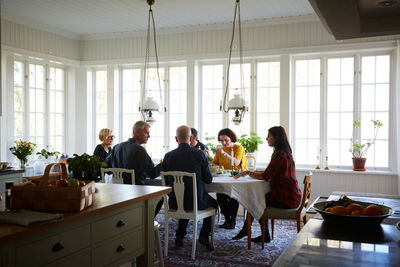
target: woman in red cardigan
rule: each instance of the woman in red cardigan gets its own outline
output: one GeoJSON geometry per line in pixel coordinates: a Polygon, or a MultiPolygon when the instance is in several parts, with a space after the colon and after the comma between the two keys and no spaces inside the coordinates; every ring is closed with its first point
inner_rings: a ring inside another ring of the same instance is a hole
{"type": "MultiPolygon", "coordinates": [[[[247,175],[255,179],[269,181],[271,186],[271,191],[266,194],[266,206],[275,207],[285,209],[297,208],[300,204],[301,198],[301,194],[295,174],[295,164],[293,159],[292,152],[284,127],[276,126],[269,129],[267,140],[269,146],[274,147],[274,151],[271,157],[271,160],[264,172],[258,172],[244,171],[235,176],[236,179],[241,177],[247,175]]],[[[247,236],[247,224],[245,223],[243,228],[233,239],[235,240],[247,236]]],[[[267,219],[266,221],[266,229],[265,242],[270,242],[267,219]]],[[[252,239],[253,242],[261,242],[262,240],[261,236],[252,239]]]]}

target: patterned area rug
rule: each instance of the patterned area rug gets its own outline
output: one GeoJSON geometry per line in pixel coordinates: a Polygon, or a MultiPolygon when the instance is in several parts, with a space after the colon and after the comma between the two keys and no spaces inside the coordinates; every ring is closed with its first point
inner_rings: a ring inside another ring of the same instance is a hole
{"type": "MultiPolygon", "coordinates": [[[[191,256],[193,225],[190,220],[187,230],[188,234],[184,237],[184,246],[180,248],[175,248],[175,232],[177,228],[177,220],[170,218],[169,225],[169,233],[168,256],[163,258],[166,267],[179,266],[251,266],[255,267],[262,266],[271,266],[283,251],[290,243],[297,234],[296,225],[296,221],[282,220],[275,220],[275,229],[274,238],[270,243],[266,243],[263,251],[261,248],[261,243],[252,243],[251,251],[247,249],[247,237],[240,240],[234,240],[230,239],[239,232],[243,225],[243,217],[237,216],[237,222],[236,229],[230,230],[219,228],[216,220],[214,235],[214,241],[215,251],[211,252],[207,251],[204,246],[197,241],[196,246],[196,255],[195,260],[191,260],[191,256]]],[[[160,236],[162,244],[162,248],[164,248],[164,215],[161,210],[156,219],[160,224],[160,236]]],[[[261,234],[260,226],[258,222],[253,222],[252,229],[252,236],[255,237],[261,234]]],[[[202,219],[198,223],[198,228],[197,239],[202,223],[202,219]]]]}

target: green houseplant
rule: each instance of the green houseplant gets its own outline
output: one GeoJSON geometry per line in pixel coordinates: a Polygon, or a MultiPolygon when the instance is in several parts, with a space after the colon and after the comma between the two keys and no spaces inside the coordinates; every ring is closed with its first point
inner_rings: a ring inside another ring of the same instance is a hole
{"type": "Polygon", "coordinates": [[[237,140],[244,148],[246,153],[253,153],[257,151],[258,149],[258,145],[263,143],[262,139],[255,133],[254,132],[250,132],[250,136],[249,136],[246,134],[241,135],[241,137],[237,140]]]}
{"type": "Polygon", "coordinates": [[[59,158],[58,157],[60,153],[61,152],[55,151],[53,151],[47,150],[43,148],[42,150],[36,153],[36,154],[41,156],[45,158],[46,159],[47,159],[52,156],[55,156],[55,158],[59,158]]]}
{"type": "Polygon", "coordinates": [[[97,178],[94,174],[96,170],[98,170],[103,167],[107,167],[106,163],[100,161],[98,157],[94,155],[92,156],[85,153],[81,155],[75,154],[74,153],[74,157],[67,160],[68,166],[69,171],[72,171],[73,175],[73,177],[79,180],[96,180],[97,178]]]}
{"type": "MultiPolygon", "coordinates": [[[[374,136],[372,140],[367,140],[367,142],[363,143],[361,143],[357,140],[355,140],[351,139],[351,147],[349,151],[351,152],[353,156],[352,161],[353,159],[353,170],[358,171],[366,171],[365,166],[366,158],[364,157],[366,153],[370,146],[372,146],[375,142],[378,132],[379,128],[383,126],[383,124],[378,120],[371,120],[374,126],[374,136]]],[[[360,128],[361,123],[360,120],[355,120],[353,123],[353,129],[355,129],[360,128]]]]}
{"type": "MultiPolygon", "coordinates": [[[[207,141],[206,145],[209,149],[215,156],[216,152],[217,147],[222,147],[222,145],[216,143],[217,138],[213,137],[206,137],[205,140],[207,141]]],[[[212,156],[207,156],[207,158],[210,162],[213,158],[212,156]]]]}

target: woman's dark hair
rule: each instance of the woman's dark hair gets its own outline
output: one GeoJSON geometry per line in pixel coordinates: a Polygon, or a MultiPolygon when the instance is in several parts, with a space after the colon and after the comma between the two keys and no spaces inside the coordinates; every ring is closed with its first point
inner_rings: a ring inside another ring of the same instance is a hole
{"type": "Polygon", "coordinates": [[[225,129],[220,130],[218,134],[218,141],[220,141],[220,136],[225,135],[229,137],[234,144],[237,140],[237,137],[235,133],[230,129],[229,128],[225,128],[225,129]]]}
{"type": "Polygon", "coordinates": [[[273,137],[275,141],[273,145],[276,151],[281,151],[285,153],[288,157],[290,161],[294,164],[291,147],[289,143],[287,135],[284,128],[280,126],[274,126],[276,127],[271,127],[268,131],[273,137]]]}

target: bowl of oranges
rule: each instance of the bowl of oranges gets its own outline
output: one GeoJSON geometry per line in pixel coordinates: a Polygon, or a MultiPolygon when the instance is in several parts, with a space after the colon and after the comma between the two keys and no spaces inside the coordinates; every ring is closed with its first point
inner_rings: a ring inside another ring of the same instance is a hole
{"type": "Polygon", "coordinates": [[[325,222],[329,223],[342,224],[356,224],[361,226],[370,225],[378,225],[387,217],[393,214],[395,212],[392,208],[382,205],[374,203],[365,202],[357,201],[352,200],[346,196],[343,196],[336,201],[325,201],[319,202],[314,204],[314,209],[321,214],[325,222]]]}

